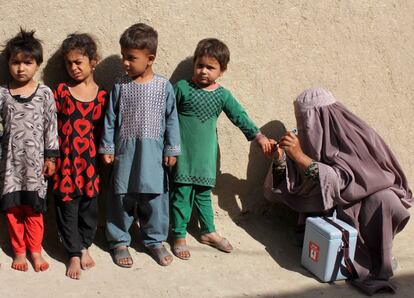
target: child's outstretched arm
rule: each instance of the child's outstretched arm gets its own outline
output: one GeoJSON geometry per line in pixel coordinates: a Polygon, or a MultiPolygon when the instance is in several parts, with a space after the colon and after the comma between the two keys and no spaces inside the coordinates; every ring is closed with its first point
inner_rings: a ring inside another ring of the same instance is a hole
{"type": "Polygon", "coordinates": [[[263,152],[266,156],[270,156],[272,152],[272,145],[268,138],[260,132],[259,128],[257,128],[253,121],[249,117],[244,109],[236,99],[232,95],[229,91],[225,98],[225,102],[223,108],[223,110],[232,123],[240,129],[249,141],[255,140],[263,152]]]}
{"type": "Polygon", "coordinates": [[[180,134],[178,116],[176,100],[173,89],[170,83],[167,83],[166,90],[167,94],[166,103],[166,114],[165,112],[166,126],[164,140],[165,140],[164,149],[164,165],[168,167],[174,166],[176,162],[176,156],[180,155],[181,151],[180,142],[180,134]]]}
{"type": "Polygon", "coordinates": [[[43,175],[46,177],[51,177],[55,172],[56,162],[56,158],[60,155],[58,138],[57,123],[57,116],[55,100],[52,92],[48,87],[44,91],[44,113],[43,117],[44,121],[44,154],[45,160],[43,170],[43,175]]]}
{"type": "Polygon", "coordinates": [[[118,109],[119,93],[119,85],[116,83],[111,92],[109,102],[108,101],[104,122],[102,135],[100,145],[98,152],[102,155],[103,162],[106,164],[112,164],[114,160],[115,148],[115,129],[117,118],[118,109]]]}

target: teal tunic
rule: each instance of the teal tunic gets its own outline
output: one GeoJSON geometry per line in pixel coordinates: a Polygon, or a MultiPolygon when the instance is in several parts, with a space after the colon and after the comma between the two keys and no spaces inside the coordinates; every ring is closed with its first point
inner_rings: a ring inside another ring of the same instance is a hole
{"type": "Polygon", "coordinates": [[[174,87],[177,104],[178,114],[180,126],[181,144],[181,154],[177,159],[177,163],[174,169],[174,182],[184,184],[191,184],[214,187],[216,180],[216,173],[217,151],[218,146],[216,126],[218,117],[223,111],[233,124],[241,130],[248,140],[254,139],[259,130],[242,107],[227,89],[221,86],[211,91],[197,87],[193,82],[189,81],[181,80],[174,87]]]}
{"type": "Polygon", "coordinates": [[[102,138],[99,153],[104,154],[114,154],[115,158],[113,166],[113,190],[115,194],[129,194],[133,193],[162,194],[167,191],[167,170],[163,164],[163,156],[176,156],[180,154],[180,137],[175,98],[173,88],[167,79],[155,74],[152,80],[144,84],[137,83],[127,76],[122,77],[112,90],[106,113],[102,138]]]}

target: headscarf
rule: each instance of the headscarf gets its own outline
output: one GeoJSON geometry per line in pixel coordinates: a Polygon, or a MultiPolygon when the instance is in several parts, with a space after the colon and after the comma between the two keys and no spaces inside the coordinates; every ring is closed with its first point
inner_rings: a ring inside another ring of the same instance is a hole
{"type": "Polygon", "coordinates": [[[400,165],[388,146],[378,134],[371,127],[336,100],[331,93],[321,88],[311,88],[301,93],[294,102],[295,114],[298,130],[298,136],[303,152],[316,161],[332,167],[340,179],[340,193],[341,201],[352,203],[383,189],[390,189],[399,197],[406,208],[410,206],[413,200],[411,191],[408,187],[407,180],[400,165]]]}

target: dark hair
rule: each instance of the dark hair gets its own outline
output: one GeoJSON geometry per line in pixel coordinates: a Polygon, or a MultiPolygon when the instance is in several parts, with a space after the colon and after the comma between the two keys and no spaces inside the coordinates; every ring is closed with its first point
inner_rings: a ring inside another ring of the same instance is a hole
{"type": "Polygon", "coordinates": [[[143,50],[146,49],[150,52],[150,54],[156,55],[157,48],[158,42],[158,33],[150,26],[143,23],[138,23],[131,26],[123,32],[120,38],[120,44],[122,48],[127,48],[143,50]]]}
{"type": "Polygon", "coordinates": [[[214,58],[219,62],[221,70],[225,71],[230,60],[230,53],[228,47],[221,41],[215,38],[207,38],[200,41],[197,45],[195,52],[194,51],[193,63],[195,63],[196,59],[204,56],[208,56],[214,58]]]}
{"type": "Polygon", "coordinates": [[[97,45],[95,41],[90,34],[82,33],[73,33],[68,35],[66,39],[62,43],[60,49],[63,56],[64,56],[73,50],[79,50],[82,54],[82,55],[86,56],[91,60],[99,60],[99,57],[97,49],[97,45]]]}
{"type": "Polygon", "coordinates": [[[35,31],[26,31],[20,27],[20,32],[14,37],[7,41],[3,52],[8,62],[10,60],[11,56],[22,52],[25,56],[29,56],[33,58],[39,66],[43,61],[43,49],[40,40],[34,37],[35,31]]]}

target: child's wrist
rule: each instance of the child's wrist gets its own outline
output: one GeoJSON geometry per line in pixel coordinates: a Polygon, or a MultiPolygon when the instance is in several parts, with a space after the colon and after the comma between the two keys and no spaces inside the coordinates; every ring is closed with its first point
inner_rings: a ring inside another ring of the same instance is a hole
{"type": "Polygon", "coordinates": [[[263,133],[259,131],[256,135],[254,139],[256,142],[260,142],[263,138],[267,138],[263,133]]]}

